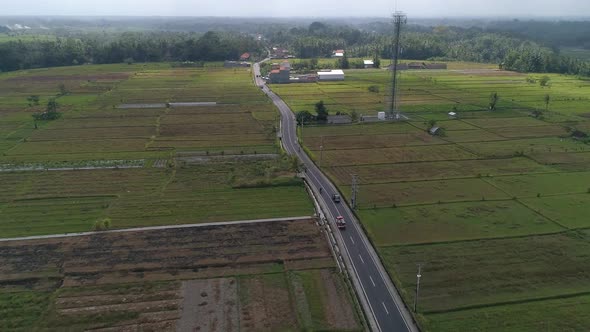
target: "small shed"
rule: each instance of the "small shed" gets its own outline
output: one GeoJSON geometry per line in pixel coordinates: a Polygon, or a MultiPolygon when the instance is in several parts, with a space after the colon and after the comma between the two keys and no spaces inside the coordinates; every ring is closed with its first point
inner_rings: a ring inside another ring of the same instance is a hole
{"type": "Polygon", "coordinates": [[[328,125],[329,124],[348,124],[352,123],[352,118],[348,115],[329,115],[327,118],[328,125]]]}
{"type": "Polygon", "coordinates": [[[435,136],[440,133],[440,127],[436,126],[433,127],[429,129],[429,134],[433,136],[435,136]]]}
{"type": "Polygon", "coordinates": [[[372,60],[363,60],[364,66],[365,69],[372,68],[374,68],[374,61],[372,60]]]}
{"type": "Polygon", "coordinates": [[[455,112],[449,112],[448,115],[450,119],[456,119],[457,117],[457,113],[455,112]]]}

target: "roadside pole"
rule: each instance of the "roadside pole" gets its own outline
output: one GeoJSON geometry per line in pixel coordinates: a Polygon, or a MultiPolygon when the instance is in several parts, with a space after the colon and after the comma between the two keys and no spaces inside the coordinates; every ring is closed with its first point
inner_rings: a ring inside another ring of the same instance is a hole
{"type": "Polygon", "coordinates": [[[422,264],[418,264],[418,268],[417,279],[415,294],[414,305],[414,313],[417,313],[417,309],[419,293],[420,284],[421,274],[421,270],[422,264]]]}

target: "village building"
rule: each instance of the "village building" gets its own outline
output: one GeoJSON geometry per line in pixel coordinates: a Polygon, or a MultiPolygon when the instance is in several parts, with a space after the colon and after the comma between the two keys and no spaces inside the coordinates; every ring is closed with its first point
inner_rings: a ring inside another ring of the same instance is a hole
{"type": "Polygon", "coordinates": [[[294,58],[287,49],[282,48],[278,47],[273,47],[272,50],[270,57],[272,59],[281,59],[294,58]]]}
{"type": "Polygon", "coordinates": [[[343,70],[337,69],[338,70],[321,71],[317,72],[317,74],[319,81],[337,81],[344,80],[345,76],[343,70]]]}
{"type": "Polygon", "coordinates": [[[339,50],[334,50],[332,53],[332,57],[340,57],[338,58],[344,57],[345,51],[341,49],[339,50]]]}
{"type": "Polygon", "coordinates": [[[224,63],[224,67],[227,68],[232,68],[243,67],[248,68],[246,67],[251,67],[251,65],[249,62],[239,61],[227,61],[227,59],[224,63]]]}
{"type": "Polygon", "coordinates": [[[270,83],[275,84],[279,84],[290,83],[290,73],[291,67],[289,62],[285,61],[280,64],[271,64],[271,70],[269,74],[269,79],[270,83]]]}
{"type": "Polygon", "coordinates": [[[246,61],[250,60],[251,55],[249,55],[251,54],[247,52],[243,54],[240,57],[240,61],[246,61]]]}

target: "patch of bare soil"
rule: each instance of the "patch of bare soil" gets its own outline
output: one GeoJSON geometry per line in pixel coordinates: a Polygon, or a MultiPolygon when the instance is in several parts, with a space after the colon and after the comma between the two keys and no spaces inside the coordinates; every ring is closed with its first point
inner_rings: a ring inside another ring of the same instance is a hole
{"type": "Polygon", "coordinates": [[[161,322],[142,324],[135,324],[123,326],[109,327],[107,328],[89,329],[85,331],[100,332],[136,332],[140,331],[143,332],[169,332],[176,331],[175,325],[175,321],[165,321],[161,322]]]}
{"type": "Polygon", "coordinates": [[[221,278],[217,279],[197,280],[183,282],[181,287],[183,298],[181,309],[181,316],[177,323],[177,331],[182,332],[205,331],[225,331],[229,332],[234,331],[238,331],[238,324],[237,281],[233,278],[221,278]]]}
{"type": "Polygon", "coordinates": [[[132,232],[100,233],[86,236],[0,242],[0,290],[37,289],[52,291],[61,288],[55,303],[55,316],[50,317],[66,331],[76,319],[87,319],[84,328],[102,331],[171,331],[177,328],[177,321],[181,317],[178,327],[180,331],[235,331],[242,330],[253,331],[266,330],[281,331],[297,326],[297,311],[291,303],[288,284],[277,275],[277,269],[323,268],[335,264],[328,246],[314,219],[263,223],[207,226],[132,232]],[[240,307],[234,275],[254,275],[246,284],[251,299],[240,307]],[[113,313],[133,313],[134,317],[109,320],[113,313]],[[193,279],[183,283],[173,281],[193,279]]]}
{"type": "Polygon", "coordinates": [[[298,317],[300,320],[300,325],[304,327],[310,327],[313,325],[311,313],[309,309],[309,304],[305,293],[305,289],[300,279],[296,276],[292,275],[290,279],[292,290],[294,297],[294,303],[296,307],[299,314],[298,317]]]}
{"type": "Polygon", "coordinates": [[[266,276],[257,276],[255,277],[242,279],[240,282],[240,292],[243,293],[240,311],[240,331],[277,331],[284,330],[288,328],[295,329],[297,325],[295,313],[290,304],[289,293],[287,285],[276,285],[268,280],[266,276]]]}
{"type": "Polygon", "coordinates": [[[352,309],[351,300],[348,295],[348,292],[343,283],[338,277],[333,270],[323,269],[321,272],[321,276],[327,296],[326,300],[327,304],[324,308],[326,314],[325,316],[327,321],[332,328],[339,330],[343,330],[358,329],[359,327],[356,319],[355,313],[352,309]]]}

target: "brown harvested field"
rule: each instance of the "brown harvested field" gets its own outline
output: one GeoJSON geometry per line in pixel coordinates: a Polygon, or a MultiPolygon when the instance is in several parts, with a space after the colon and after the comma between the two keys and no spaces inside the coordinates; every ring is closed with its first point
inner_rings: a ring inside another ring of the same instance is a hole
{"type": "Polygon", "coordinates": [[[474,126],[487,129],[492,128],[520,127],[531,126],[545,126],[549,125],[546,122],[529,117],[515,117],[511,118],[496,118],[476,119],[472,119],[462,120],[474,126]]]}
{"type": "Polygon", "coordinates": [[[275,275],[262,275],[242,277],[239,279],[240,297],[240,331],[279,331],[294,330],[297,325],[297,316],[293,314],[293,308],[290,297],[288,285],[284,274],[277,274],[275,275]]]}
{"type": "MultiPolygon", "coordinates": [[[[18,318],[0,318],[0,323],[15,327],[33,324],[34,329],[46,329],[76,331],[91,329],[102,331],[179,331],[300,330],[303,326],[296,307],[290,300],[290,284],[286,281],[290,271],[335,271],[335,264],[324,235],[313,219],[244,224],[220,225],[126,232],[111,232],[72,237],[0,242],[0,299],[22,306],[17,312],[23,316],[33,304],[23,300],[31,296],[43,298],[36,305],[44,319],[18,323],[18,318]]],[[[349,296],[340,295],[340,302],[334,304],[352,313],[353,320],[350,330],[359,330],[359,320],[349,296]]],[[[326,330],[341,330],[338,323],[326,326],[326,330]]],[[[342,282],[337,272],[334,276],[338,282],[342,282]]]]}
{"type": "Polygon", "coordinates": [[[486,130],[480,129],[475,130],[446,130],[444,140],[455,143],[479,142],[484,141],[494,141],[503,140],[507,139],[499,135],[486,130]]]}
{"type": "Polygon", "coordinates": [[[385,207],[419,204],[431,204],[445,202],[478,201],[485,197],[486,200],[510,199],[507,195],[498,189],[479,178],[471,178],[467,179],[454,179],[431,181],[388,183],[378,184],[368,184],[363,186],[363,195],[360,196],[359,203],[360,208],[385,207]]]}
{"type": "Polygon", "coordinates": [[[541,126],[519,127],[505,127],[501,128],[489,129],[494,133],[506,138],[519,138],[542,137],[551,137],[563,135],[567,135],[567,132],[563,126],[555,125],[548,126],[541,126]]]}
{"type": "Polygon", "coordinates": [[[300,319],[307,330],[324,330],[334,327],[341,331],[351,330],[355,329],[357,325],[354,313],[349,306],[343,305],[349,301],[349,295],[342,281],[334,271],[324,269],[318,270],[296,271],[290,274],[290,282],[293,289],[293,294],[294,300],[300,314],[300,319]]]}
{"type": "Polygon", "coordinates": [[[417,131],[414,133],[407,133],[384,135],[357,135],[333,136],[315,137],[310,138],[304,143],[312,150],[320,150],[320,146],[323,146],[324,151],[329,150],[334,150],[347,149],[353,146],[360,149],[386,148],[391,147],[421,145],[444,144],[444,141],[436,137],[431,136],[424,132],[417,131]]]}
{"type": "Polygon", "coordinates": [[[349,184],[351,179],[351,174],[357,174],[363,183],[367,184],[440,179],[472,177],[480,176],[554,172],[555,170],[547,166],[540,165],[527,158],[521,157],[516,157],[508,159],[468,160],[450,161],[439,161],[414,163],[348,166],[336,166],[331,168],[330,172],[338,183],[343,184],[349,184]]]}
{"type": "MultiPolygon", "coordinates": [[[[347,165],[360,165],[392,163],[456,160],[477,159],[475,155],[454,145],[439,145],[430,146],[418,146],[396,147],[376,149],[330,150],[323,152],[323,160],[322,164],[326,166],[347,165]]],[[[319,152],[315,152],[314,156],[317,161],[320,157],[319,152]]]]}
{"type": "Polygon", "coordinates": [[[237,293],[237,283],[235,278],[218,278],[216,279],[192,280],[182,282],[181,290],[183,299],[181,307],[181,316],[177,324],[177,331],[212,331],[226,332],[239,331],[237,293]]]}
{"type": "Polygon", "coordinates": [[[27,141],[52,141],[84,139],[93,140],[99,139],[148,138],[156,134],[156,130],[155,126],[127,126],[123,127],[102,128],[58,129],[39,131],[32,135],[27,141]]]}
{"type": "Polygon", "coordinates": [[[538,162],[542,164],[551,165],[556,168],[562,170],[570,171],[583,170],[590,170],[590,153],[588,152],[573,153],[559,152],[552,153],[540,153],[532,155],[531,158],[538,162]]]}

